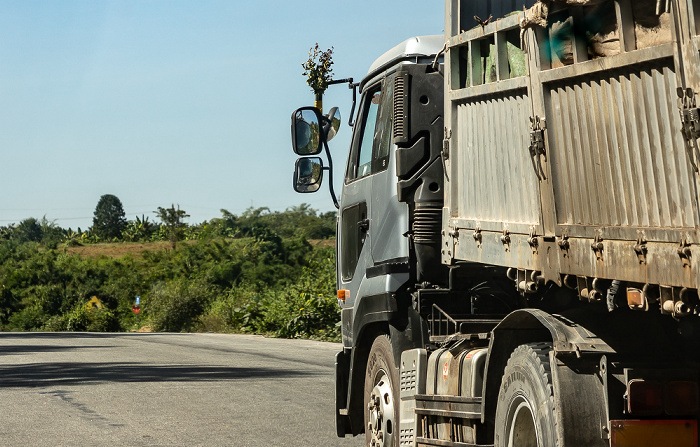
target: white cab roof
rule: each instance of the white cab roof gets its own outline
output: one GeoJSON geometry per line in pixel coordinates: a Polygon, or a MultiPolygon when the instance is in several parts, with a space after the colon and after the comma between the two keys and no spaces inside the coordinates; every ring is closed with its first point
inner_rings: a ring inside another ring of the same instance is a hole
{"type": "Polygon", "coordinates": [[[373,77],[378,73],[399,62],[405,60],[434,57],[444,46],[445,40],[443,35],[432,35],[428,36],[421,36],[409,38],[386,52],[376,60],[370,67],[365,80],[368,80],[373,77]]]}

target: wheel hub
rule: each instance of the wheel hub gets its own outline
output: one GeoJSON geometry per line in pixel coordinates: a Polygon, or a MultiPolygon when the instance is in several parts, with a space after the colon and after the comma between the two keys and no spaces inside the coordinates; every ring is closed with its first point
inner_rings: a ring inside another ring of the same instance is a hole
{"type": "Polygon", "coordinates": [[[513,403],[514,408],[513,412],[512,421],[508,430],[509,432],[507,442],[508,447],[520,446],[525,447],[538,447],[538,443],[534,418],[530,405],[522,398],[520,398],[513,403]]]}
{"type": "Polygon", "coordinates": [[[382,374],[379,380],[373,389],[368,403],[369,419],[368,430],[371,434],[370,447],[392,447],[394,436],[394,407],[391,387],[386,374],[382,374]]]}

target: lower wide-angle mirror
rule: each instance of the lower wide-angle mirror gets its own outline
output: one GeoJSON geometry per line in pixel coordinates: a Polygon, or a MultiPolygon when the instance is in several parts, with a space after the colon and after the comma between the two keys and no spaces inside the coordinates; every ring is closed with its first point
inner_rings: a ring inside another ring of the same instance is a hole
{"type": "Polygon", "coordinates": [[[298,159],[295,166],[294,181],[294,188],[296,192],[303,193],[310,193],[318,191],[322,183],[323,165],[321,157],[307,157],[298,159]]]}

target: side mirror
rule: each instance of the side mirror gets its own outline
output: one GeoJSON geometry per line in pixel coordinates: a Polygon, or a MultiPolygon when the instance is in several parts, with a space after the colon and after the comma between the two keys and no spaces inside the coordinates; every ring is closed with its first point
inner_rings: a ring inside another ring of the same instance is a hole
{"type": "Polygon", "coordinates": [[[341,116],[338,107],[333,107],[325,117],[324,115],[324,125],[323,127],[327,142],[334,138],[337,134],[341,124],[341,116]]]}
{"type": "Polygon", "coordinates": [[[296,192],[303,193],[312,193],[318,191],[321,186],[322,181],[323,167],[322,159],[319,157],[307,157],[298,159],[295,166],[294,181],[294,188],[296,192]]]}
{"type": "Polygon", "coordinates": [[[291,126],[293,150],[298,155],[315,155],[321,153],[323,140],[321,124],[323,118],[318,110],[314,107],[303,107],[296,110],[292,115],[292,126],[291,126]]]}

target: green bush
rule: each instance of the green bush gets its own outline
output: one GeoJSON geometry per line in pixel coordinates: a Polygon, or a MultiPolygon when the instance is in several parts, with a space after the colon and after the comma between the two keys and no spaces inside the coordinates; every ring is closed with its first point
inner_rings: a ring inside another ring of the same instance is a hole
{"type": "Polygon", "coordinates": [[[203,317],[202,322],[217,322],[230,330],[245,332],[260,333],[290,338],[302,337],[329,340],[337,340],[341,337],[339,327],[340,313],[334,291],[335,287],[334,250],[330,247],[315,250],[308,266],[303,268],[300,277],[274,289],[270,288],[260,291],[236,288],[226,295],[213,302],[203,317]]]}
{"type": "Polygon", "coordinates": [[[49,318],[44,324],[41,329],[43,331],[59,332],[60,331],[68,331],[68,315],[54,315],[49,318]]]}
{"type": "MultiPolygon", "coordinates": [[[[332,247],[314,248],[306,238],[324,222],[319,232],[324,234],[334,220],[334,212],[320,220],[315,211],[303,206],[283,213],[274,213],[265,209],[249,210],[240,217],[224,213],[224,218],[186,228],[186,237],[190,242],[180,244],[176,250],[166,249],[146,251],[140,256],[85,258],[68,252],[68,247],[100,240],[94,234],[61,229],[46,220],[38,221],[45,237],[35,241],[14,237],[15,227],[0,227],[0,330],[99,331],[133,330],[147,325],[158,331],[229,331],[255,333],[284,337],[310,337],[324,339],[339,339],[339,313],[335,297],[334,251],[332,247]],[[142,296],[142,313],[134,315],[132,308],[136,296],[142,296]],[[102,304],[102,308],[87,308],[86,303],[96,296],[102,304]],[[67,248],[53,248],[60,234],[67,248]]],[[[148,237],[160,238],[159,228],[151,226],[144,232],[148,219],[142,218],[121,236],[142,240],[148,237]]]]}
{"type": "Polygon", "coordinates": [[[213,289],[210,285],[200,280],[191,281],[184,279],[156,285],[151,290],[147,299],[144,303],[144,309],[154,330],[173,332],[188,331],[196,329],[199,318],[208,304],[214,296],[213,289]]]}
{"type": "Polygon", "coordinates": [[[113,312],[106,308],[88,308],[83,305],[79,305],[70,313],[64,318],[66,330],[71,331],[106,332],[116,332],[122,330],[119,322],[113,312]]]}
{"type": "Polygon", "coordinates": [[[33,304],[22,309],[10,315],[8,326],[13,330],[20,331],[28,331],[37,330],[42,327],[44,322],[49,318],[37,304],[33,304]]]}

